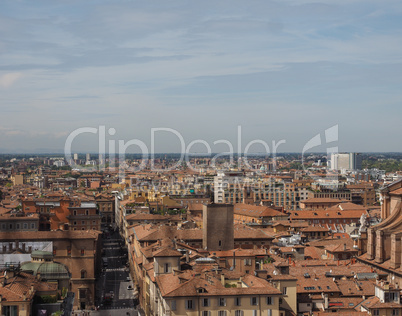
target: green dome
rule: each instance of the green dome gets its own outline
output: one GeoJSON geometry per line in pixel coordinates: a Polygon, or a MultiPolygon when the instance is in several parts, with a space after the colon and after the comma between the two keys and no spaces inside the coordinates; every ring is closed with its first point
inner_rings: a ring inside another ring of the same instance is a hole
{"type": "Polygon", "coordinates": [[[31,258],[46,259],[51,259],[53,258],[53,254],[52,253],[47,251],[42,251],[36,250],[31,252],[31,258]]]}
{"type": "Polygon", "coordinates": [[[26,262],[21,265],[21,270],[27,272],[32,271],[35,276],[39,273],[42,279],[50,280],[61,279],[69,279],[70,275],[66,267],[60,263],[50,262],[26,262]]]}

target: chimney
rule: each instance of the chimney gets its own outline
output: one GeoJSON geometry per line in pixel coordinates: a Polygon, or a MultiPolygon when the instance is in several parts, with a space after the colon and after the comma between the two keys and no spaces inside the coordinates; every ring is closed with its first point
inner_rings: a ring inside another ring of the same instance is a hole
{"type": "Polygon", "coordinates": [[[236,258],[235,251],[233,251],[233,269],[235,269],[236,265],[236,258]]]}
{"type": "Polygon", "coordinates": [[[326,293],[324,296],[324,307],[326,311],[329,307],[329,303],[328,296],[326,293]]]}
{"type": "Polygon", "coordinates": [[[5,272],[5,276],[7,280],[8,279],[11,278],[15,276],[14,269],[15,268],[12,268],[8,270],[5,272]]]}
{"type": "Polygon", "coordinates": [[[225,278],[224,274],[221,274],[221,282],[222,286],[225,286],[225,278]]]}
{"type": "Polygon", "coordinates": [[[189,263],[189,250],[186,250],[186,263],[189,263]]]}
{"type": "Polygon", "coordinates": [[[267,278],[268,272],[265,270],[258,270],[257,272],[256,270],[257,276],[257,277],[265,279],[267,278]]]}
{"type": "Polygon", "coordinates": [[[173,243],[173,248],[176,249],[177,247],[176,239],[175,237],[172,241],[173,243]]]}
{"type": "Polygon", "coordinates": [[[344,245],[344,251],[348,250],[347,249],[346,242],[344,245]]]}

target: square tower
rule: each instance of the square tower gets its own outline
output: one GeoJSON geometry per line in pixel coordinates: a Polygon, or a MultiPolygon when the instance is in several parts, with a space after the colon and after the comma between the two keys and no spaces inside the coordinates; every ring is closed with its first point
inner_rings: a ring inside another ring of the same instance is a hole
{"type": "Polygon", "coordinates": [[[203,248],[209,251],[224,251],[234,249],[234,208],[232,204],[209,204],[207,205],[203,205],[203,248]]]}

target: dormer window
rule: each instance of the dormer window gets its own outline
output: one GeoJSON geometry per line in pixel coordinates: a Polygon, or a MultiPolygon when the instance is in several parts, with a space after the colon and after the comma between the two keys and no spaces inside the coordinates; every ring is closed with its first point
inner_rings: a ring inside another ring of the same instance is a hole
{"type": "Polygon", "coordinates": [[[389,301],[391,302],[393,301],[398,302],[399,294],[398,292],[389,292],[389,301]]]}
{"type": "Polygon", "coordinates": [[[164,273],[169,273],[169,269],[170,265],[169,263],[165,263],[164,266],[164,273]]]}

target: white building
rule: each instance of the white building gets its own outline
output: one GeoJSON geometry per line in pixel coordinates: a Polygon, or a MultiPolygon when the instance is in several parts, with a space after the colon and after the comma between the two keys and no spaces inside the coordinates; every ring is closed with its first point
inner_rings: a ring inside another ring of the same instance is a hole
{"type": "Polygon", "coordinates": [[[214,202],[217,203],[226,203],[224,198],[225,192],[226,191],[227,192],[230,185],[239,185],[239,189],[244,179],[244,175],[243,172],[235,171],[218,171],[217,176],[214,177],[214,202]]]}
{"type": "Polygon", "coordinates": [[[362,168],[362,157],[360,153],[332,153],[331,156],[330,165],[330,169],[335,170],[341,171],[343,173],[348,170],[361,170],[362,168]]]}
{"type": "Polygon", "coordinates": [[[57,167],[61,167],[65,166],[65,164],[64,160],[57,160],[53,162],[53,166],[54,165],[57,167]]]}

